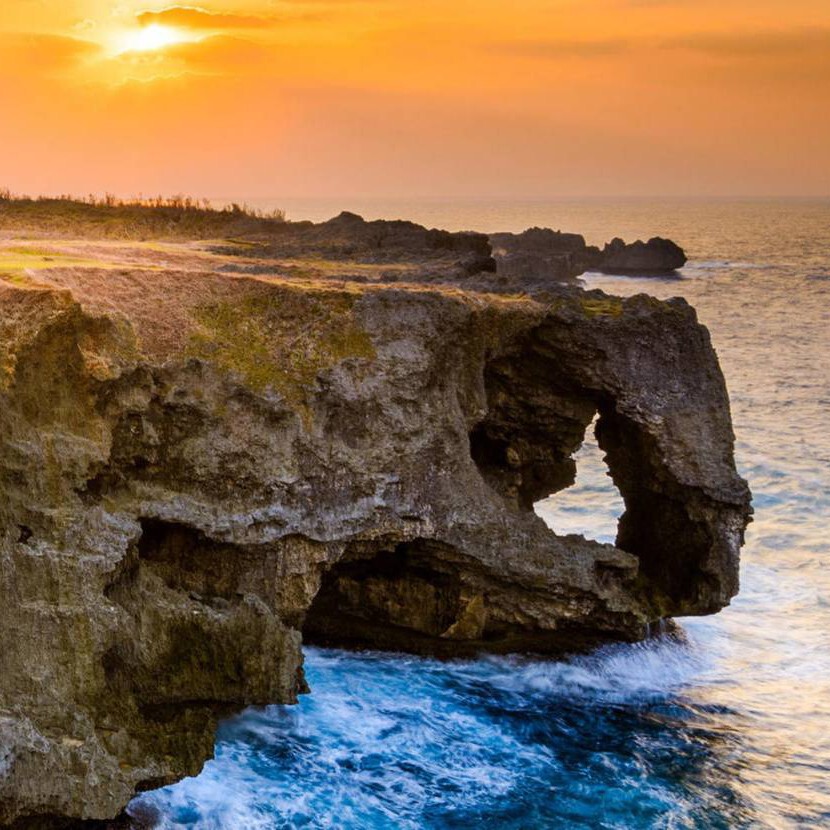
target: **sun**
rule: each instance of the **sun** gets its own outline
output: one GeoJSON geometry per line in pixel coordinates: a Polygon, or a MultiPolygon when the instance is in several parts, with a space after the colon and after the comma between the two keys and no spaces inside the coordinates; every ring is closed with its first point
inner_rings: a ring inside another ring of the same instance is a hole
{"type": "Polygon", "coordinates": [[[170,26],[154,23],[126,32],[119,37],[115,50],[117,54],[132,52],[149,52],[162,50],[168,46],[190,42],[194,39],[186,31],[170,26]]]}

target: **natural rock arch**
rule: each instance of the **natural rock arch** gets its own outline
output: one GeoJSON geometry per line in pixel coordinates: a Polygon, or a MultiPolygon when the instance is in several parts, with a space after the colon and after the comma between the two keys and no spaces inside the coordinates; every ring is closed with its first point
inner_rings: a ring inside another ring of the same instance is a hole
{"type": "Polygon", "coordinates": [[[488,362],[484,371],[489,411],[470,433],[471,454],[489,485],[520,510],[530,510],[537,500],[572,485],[576,476],[573,458],[594,415],[598,413],[596,436],[614,482],[625,503],[615,542],[618,548],[638,556],[641,576],[650,581],[654,600],[665,616],[713,612],[737,591],[737,553],[742,542],[745,511],[724,509],[724,503],[740,504],[745,497],[744,484],[734,477],[723,478],[722,460],[731,457],[734,439],[730,426],[718,425],[710,416],[716,410],[728,412],[728,399],[720,371],[698,357],[709,347],[708,332],[700,326],[689,331],[690,342],[672,325],[692,310],[681,299],[662,306],[676,315],[659,334],[649,313],[657,302],[642,295],[623,303],[594,292],[581,300],[583,315],[572,315],[565,326],[547,322],[516,340],[506,353],[488,362]],[[655,340],[651,343],[638,328],[642,326],[655,340]],[[521,388],[519,399],[509,392],[521,388]]]}

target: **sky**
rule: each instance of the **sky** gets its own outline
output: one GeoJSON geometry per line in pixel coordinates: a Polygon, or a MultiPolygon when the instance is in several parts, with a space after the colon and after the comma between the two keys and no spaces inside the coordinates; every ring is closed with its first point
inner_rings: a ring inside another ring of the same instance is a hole
{"type": "Polygon", "coordinates": [[[0,186],[27,193],[189,194],[195,197],[254,199],[274,198],[531,199],[638,196],[693,197],[830,196],[830,2],[824,0],[342,0],[194,0],[194,5],[126,0],[4,0],[0,4],[0,186]]]}

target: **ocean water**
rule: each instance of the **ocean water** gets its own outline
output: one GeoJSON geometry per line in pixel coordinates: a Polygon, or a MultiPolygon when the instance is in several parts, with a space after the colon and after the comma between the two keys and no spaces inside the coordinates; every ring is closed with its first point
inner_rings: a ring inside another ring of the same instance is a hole
{"type": "MultiPolygon", "coordinates": [[[[749,203],[637,203],[446,204],[283,202],[291,218],[327,218],[345,207],[375,218],[403,217],[446,229],[519,230],[534,224],[581,232],[592,242],[666,234],[684,246],[691,260],[678,279],[622,278],[588,274],[585,284],[623,295],[641,293],[688,298],[710,330],[730,388],[740,471],[751,483],[756,513],[743,554],[741,593],[729,608],[714,617],[680,620],[680,636],[659,634],[643,644],[610,646],[568,662],[495,657],[448,663],[402,656],[307,649],[307,673],[313,693],[296,706],[250,710],[224,723],[217,734],[216,756],[199,776],[137,798],[130,810],[154,817],[161,828],[474,828],[773,828],[830,828],[830,202],[749,203]]],[[[536,507],[555,529],[610,541],[622,506],[590,432],[578,456],[577,485],[536,507]]]]}

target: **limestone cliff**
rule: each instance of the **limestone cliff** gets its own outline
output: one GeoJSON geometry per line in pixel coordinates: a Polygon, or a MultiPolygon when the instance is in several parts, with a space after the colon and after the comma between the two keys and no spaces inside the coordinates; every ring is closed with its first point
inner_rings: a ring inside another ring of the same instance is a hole
{"type": "Polygon", "coordinates": [[[459,289],[318,282],[123,268],[56,270],[39,282],[0,282],[0,822],[115,817],[135,792],[196,773],[211,754],[217,719],[249,704],[292,703],[304,691],[301,640],[449,654],[518,650],[559,653],[610,640],[643,638],[650,622],[672,615],[712,613],[737,592],[739,550],[748,514],[749,490],[736,473],[727,393],[708,334],[686,302],[618,298],[566,288],[535,297],[465,292],[459,289]],[[598,438],[626,504],[616,547],[553,534],[533,512],[532,503],[574,482],[574,453],[597,412],[598,438]]]}

